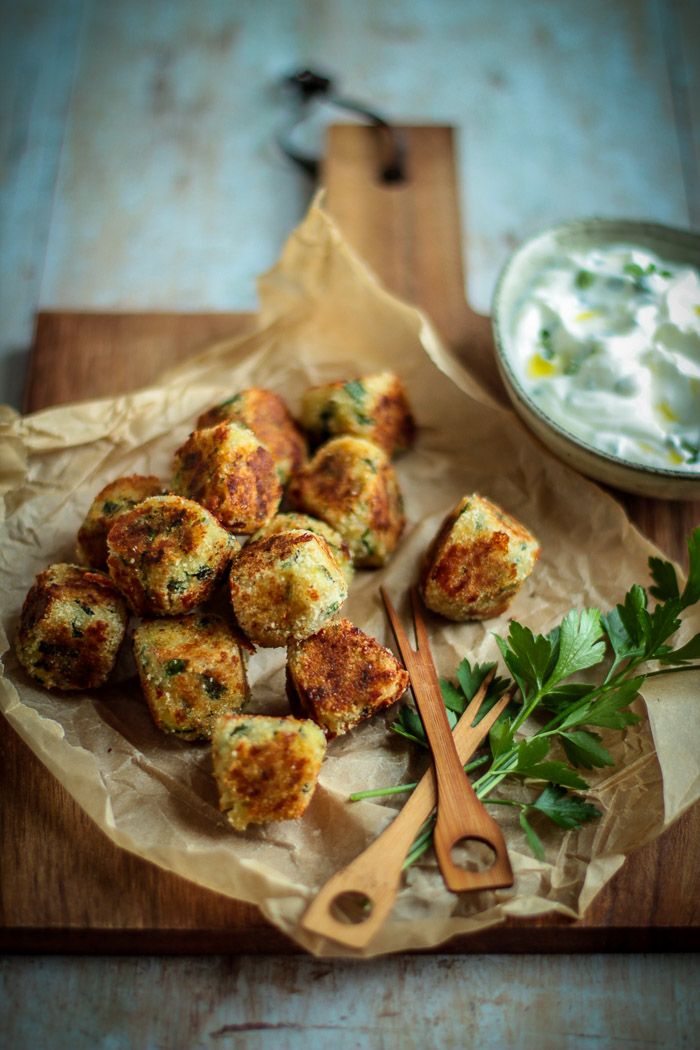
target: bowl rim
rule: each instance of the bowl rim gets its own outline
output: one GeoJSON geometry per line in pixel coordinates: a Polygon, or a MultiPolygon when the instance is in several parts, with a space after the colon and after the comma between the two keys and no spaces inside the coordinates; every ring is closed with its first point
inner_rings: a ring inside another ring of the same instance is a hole
{"type": "Polygon", "coordinates": [[[501,270],[494,289],[491,314],[497,363],[508,388],[526,408],[548,428],[556,432],[559,438],[587,453],[595,460],[599,460],[613,467],[624,469],[632,474],[642,474],[672,482],[696,484],[700,481],[700,465],[696,471],[666,468],[638,462],[602,450],[574,434],[549,416],[529,395],[520,382],[505,347],[504,330],[500,308],[504,288],[513,270],[527,250],[534,250],[539,242],[545,243],[547,239],[599,229],[611,232],[618,229],[621,235],[641,231],[650,238],[665,242],[671,246],[680,243],[699,257],[695,268],[700,268],[700,233],[687,229],[644,220],[591,217],[572,220],[547,226],[527,237],[512,251],[501,270]]]}

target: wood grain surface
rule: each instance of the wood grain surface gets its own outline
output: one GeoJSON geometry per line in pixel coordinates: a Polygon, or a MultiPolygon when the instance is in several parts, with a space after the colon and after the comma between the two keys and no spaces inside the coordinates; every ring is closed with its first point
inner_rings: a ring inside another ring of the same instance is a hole
{"type": "MultiPolygon", "coordinates": [[[[290,940],[267,923],[256,909],[195,886],[113,846],[3,720],[0,724],[0,828],[3,846],[0,856],[0,949],[26,951],[249,953],[299,951],[290,940]]],[[[493,365],[489,320],[470,310],[465,301],[452,132],[446,127],[403,128],[409,160],[407,181],[385,186],[378,180],[375,144],[369,129],[346,126],[331,130],[325,172],[328,207],[346,235],[391,290],[427,309],[450,345],[497,395],[501,387],[493,365]]],[[[696,875],[700,862],[700,807],[696,806],[654,842],[637,851],[596,898],[581,922],[554,917],[510,922],[475,936],[456,938],[439,950],[459,952],[508,952],[697,949],[700,914],[696,875]]],[[[39,315],[26,398],[27,411],[80,398],[124,392],[155,381],[164,370],[218,338],[238,334],[253,321],[250,315],[204,314],[93,314],[54,312],[39,315]]],[[[700,520],[700,504],[657,501],[613,493],[625,505],[632,520],[669,555],[687,564],[684,537],[700,520]]]]}
{"type": "Polygon", "coordinates": [[[191,313],[100,313],[59,311],[38,314],[25,398],[25,412],[33,412],[50,406],[69,403],[83,397],[98,398],[134,390],[156,382],[165,371],[202,351],[215,342],[240,335],[254,324],[255,314],[191,313]]]}

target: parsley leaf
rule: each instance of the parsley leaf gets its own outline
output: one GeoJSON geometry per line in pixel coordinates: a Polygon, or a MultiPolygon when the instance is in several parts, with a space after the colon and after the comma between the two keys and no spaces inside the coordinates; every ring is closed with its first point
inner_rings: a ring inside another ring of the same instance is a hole
{"type": "Polygon", "coordinates": [[[462,714],[466,708],[467,704],[466,698],[463,692],[446,680],[440,679],[440,684],[443,700],[446,708],[458,714],[462,714]]]}
{"type": "Polygon", "coordinates": [[[496,759],[501,755],[509,752],[513,747],[513,734],[510,719],[505,721],[496,723],[490,732],[489,741],[491,752],[494,759],[496,759]]]}
{"type": "Polygon", "coordinates": [[[558,685],[543,696],[540,702],[542,707],[551,712],[558,714],[566,714],[574,702],[588,695],[591,687],[586,683],[566,683],[558,685]]]}
{"type": "MultiPolygon", "coordinates": [[[[459,689],[447,680],[440,679],[443,700],[447,709],[461,715],[475,695],[494,665],[493,663],[480,664],[476,663],[472,666],[466,657],[461,662],[456,672],[459,689]]],[[[478,725],[479,721],[488,713],[508,686],[508,680],[496,675],[489,684],[486,695],[473,724],[478,725]]],[[[499,721],[513,713],[517,705],[510,704],[500,716],[499,721]]]]}
{"type": "Polygon", "coordinates": [[[620,650],[627,656],[635,656],[641,654],[644,650],[647,634],[647,621],[646,616],[647,596],[643,588],[635,584],[627,593],[623,603],[617,605],[615,611],[604,618],[606,622],[613,624],[613,634],[609,634],[610,640],[617,655],[620,650]],[[623,640],[624,644],[619,651],[615,639],[623,640]]]}
{"type": "Polygon", "coordinates": [[[579,828],[582,824],[602,815],[597,808],[580,797],[568,795],[563,788],[549,784],[530,808],[543,813],[560,826],[567,829],[579,828]]]}
{"type": "Polygon", "coordinates": [[[578,723],[621,730],[627,725],[635,724],[641,721],[641,717],[631,712],[625,710],[635,699],[644,680],[644,675],[624,680],[614,689],[603,694],[591,704],[584,720],[578,723]]]}
{"type": "Polygon", "coordinates": [[[548,688],[574,673],[595,665],[602,660],[605,652],[605,643],[601,640],[603,633],[600,611],[596,609],[586,609],[579,613],[572,611],[566,616],[561,625],[558,661],[547,683],[548,688]]]}
{"type": "MultiPolygon", "coordinates": [[[[426,748],[430,748],[427,738],[419,713],[413,708],[407,704],[402,707],[397,721],[393,724],[392,729],[399,734],[426,748]]],[[[450,729],[454,729],[458,719],[457,715],[452,711],[448,709],[447,714],[450,729]]]]}
{"type": "Polygon", "coordinates": [[[677,576],[674,566],[669,562],[656,557],[650,557],[649,562],[652,577],[656,585],[649,588],[649,593],[661,601],[680,597],[677,576]]]}
{"type": "Polygon", "coordinates": [[[700,633],[698,633],[687,643],[678,649],[665,653],[659,658],[662,665],[669,664],[680,664],[685,665],[694,660],[700,660],[700,633]]]}
{"type": "Polygon", "coordinates": [[[481,665],[477,663],[472,667],[468,659],[464,658],[461,662],[456,671],[456,676],[466,703],[473,698],[492,667],[493,663],[481,665]]]}
{"type": "Polygon", "coordinates": [[[532,690],[539,691],[549,667],[553,652],[552,640],[543,635],[535,636],[531,630],[516,621],[511,621],[508,639],[506,643],[499,637],[495,638],[506,664],[524,696],[528,696],[532,690]]]}
{"type": "Polygon", "coordinates": [[[648,589],[651,595],[664,602],[677,598],[681,599],[679,612],[696,603],[700,600],[700,525],[693,530],[687,541],[689,556],[689,573],[682,595],[680,591],[675,568],[670,562],[654,557],[649,558],[650,571],[655,584],[648,589]]]}
{"type": "Polygon", "coordinates": [[[538,763],[530,767],[517,768],[516,772],[524,776],[557,784],[584,790],[588,790],[589,785],[578,772],[564,762],[552,761],[538,763]]]}
{"type": "Polygon", "coordinates": [[[614,762],[609,752],[601,743],[601,735],[585,730],[579,730],[572,732],[560,734],[561,742],[567,757],[574,766],[581,767],[589,770],[597,767],[614,766],[614,762]]]}
{"type": "Polygon", "coordinates": [[[697,526],[687,540],[689,555],[689,575],[681,599],[681,607],[684,609],[700,601],[700,526],[697,526]]]}

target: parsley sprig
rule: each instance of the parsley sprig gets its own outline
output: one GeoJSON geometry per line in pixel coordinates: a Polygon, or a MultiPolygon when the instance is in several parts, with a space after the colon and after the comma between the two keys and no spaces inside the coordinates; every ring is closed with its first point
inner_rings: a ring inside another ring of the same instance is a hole
{"type": "MultiPolygon", "coordinates": [[[[700,632],[679,649],[670,642],[681,624],[680,614],[700,600],[700,526],[688,538],[689,574],[682,591],[673,564],[656,557],[648,559],[653,585],[647,590],[636,583],[626,594],[623,602],[605,615],[595,608],[572,611],[549,634],[536,634],[517,621],[511,621],[507,638],[495,637],[503,661],[517,688],[516,695],[490,731],[487,750],[464,767],[469,772],[482,769],[472,784],[478,797],[490,803],[518,808],[521,825],[534,856],[544,859],[544,847],[531,822],[533,814],[542,814],[564,829],[574,829],[600,816],[600,811],[583,796],[591,789],[582,772],[615,765],[597,729],[622,730],[642,719],[629,709],[647,677],[700,668],[700,632]],[[529,801],[501,796],[489,797],[509,777],[545,786],[529,801]],[[592,668],[601,668],[596,681],[576,680],[592,668]],[[658,600],[652,610],[649,598],[658,600]]],[[[456,683],[441,680],[442,693],[451,727],[455,724],[494,664],[473,665],[465,658],[456,670],[456,683]]],[[[398,734],[427,748],[428,744],[418,713],[406,704],[393,728],[398,734]]],[[[476,720],[484,716],[511,683],[507,678],[495,676],[476,720]]],[[[426,822],[405,862],[408,867],[431,845],[433,821],[426,822]]],[[[352,801],[413,790],[415,783],[351,794],[352,801]]]]}

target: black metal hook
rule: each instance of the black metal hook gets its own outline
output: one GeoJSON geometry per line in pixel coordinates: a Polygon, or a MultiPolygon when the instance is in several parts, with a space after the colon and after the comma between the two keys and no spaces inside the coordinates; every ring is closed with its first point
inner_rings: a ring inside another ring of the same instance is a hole
{"type": "Polygon", "coordinates": [[[358,102],[340,96],[335,92],[333,79],[310,70],[303,70],[283,78],[282,85],[295,94],[299,107],[299,113],[286,131],[277,136],[278,145],[288,158],[313,179],[317,181],[320,168],[320,161],[297,150],[290,141],[291,133],[308,115],[307,107],[312,100],[319,100],[358,115],[383,134],[387,143],[386,153],[387,157],[381,168],[381,179],[385,182],[399,182],[405,179],[405,148],[398,130],[381,116],[358,102]]]}

